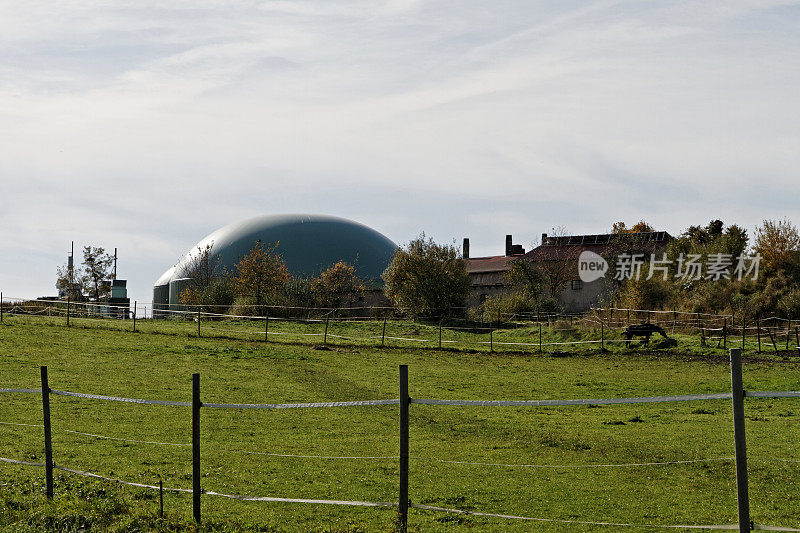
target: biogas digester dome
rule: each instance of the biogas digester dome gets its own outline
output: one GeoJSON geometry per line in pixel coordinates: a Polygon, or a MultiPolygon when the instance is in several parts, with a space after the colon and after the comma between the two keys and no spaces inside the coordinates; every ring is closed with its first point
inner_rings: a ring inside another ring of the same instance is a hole
{"type": "Polygon", "coordinates": [[[277,245],[276,252],[281,255],[293,277],[308,277],[318,274],[339,261],[344,261],[355,266],[358,275],[363,279],[379,282],[381,275],[388,265],[398,246],[380,233],[360,223],[332,216],[295,214],[259,216],[233,223],[216,230],[197,243],[177,264],[166,271],[154,284],[153,305],[179,304],[178,296],[188,283],[187,272],[191,259],[200,251],[211,245],[209,258],[219,271],[233,272],[236,265],[259,242],[268,248],[277,245]]]}

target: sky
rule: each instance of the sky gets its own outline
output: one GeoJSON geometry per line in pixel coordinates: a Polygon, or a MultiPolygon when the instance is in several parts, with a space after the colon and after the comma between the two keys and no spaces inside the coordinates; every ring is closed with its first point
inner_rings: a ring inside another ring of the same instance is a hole
{"type": "Polygon", "coordinates": [[[130,298],[150,302],[153,281],[205,235],[230,222],[259,214],[318,213],[340,216],[364,223],[402,245],[423,232],[444,244],[470,237],[472,256],[503,254],[506,233],[529,249],[543,233],[562,226],[570,234],[607,232],[615,221],[645,221],[672,234],[716,218],[748,228],[750,235],[763,219],[800,219],[800,2],[763,0],[667,1],[402,0],[336,1],[63,1],[11,0],[0,3],[0,288],[7,297],[55,295],[56,268],[64,263],[72,240],[78,252],[85,245],[119,249],[119,277],[128,279],[130,298]]]}

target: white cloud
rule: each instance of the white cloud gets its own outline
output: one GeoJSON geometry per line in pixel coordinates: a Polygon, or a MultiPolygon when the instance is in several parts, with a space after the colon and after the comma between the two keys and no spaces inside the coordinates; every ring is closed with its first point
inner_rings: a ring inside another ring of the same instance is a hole
{"type": "Polygon", "coordinates": [[[600,232],[617,220],[647,220],[673,232],[715,216],[751,227],[763,218],[800,215],[790,200],[799,194],[797,152],[800,12],[795,2],[667,2],[610,1],[558,3],[389,0],[332,2],[242,1],[146,3],[34,2],[0,4],[0,177],[4,208],[0,215],[11,253],[25,260],[0,264],[0,279],[26,293],[51,292],[52,274],[70,240],[121,248],[137,298],[145,299],[150,283],[194,241],[232,219],[265,212],[318,211],[359,219],[403,243],[423,230],[444,242],[470,235],[475,253],[499,253],[506,232],[527,245],[550,227],[564,225],[576,232],[600,232]]]}

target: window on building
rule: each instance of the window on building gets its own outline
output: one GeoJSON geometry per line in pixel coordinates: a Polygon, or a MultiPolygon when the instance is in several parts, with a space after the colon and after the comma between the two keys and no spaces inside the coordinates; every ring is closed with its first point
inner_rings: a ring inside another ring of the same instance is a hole
{"type": "Polygon", "coordinates": [[[574,290],[581,290],[582,288],[582,284],[583,284],[582,280],[574,280],[572,281],[571,282],[571,289],[574,290]]]}

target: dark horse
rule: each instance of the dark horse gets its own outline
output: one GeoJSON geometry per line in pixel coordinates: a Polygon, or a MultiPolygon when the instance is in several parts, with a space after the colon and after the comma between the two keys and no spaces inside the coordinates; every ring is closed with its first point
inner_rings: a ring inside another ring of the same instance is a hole
{"type": "Polygon", "coordinates": [[[647,323],[646,324],[630,325],[624,330],[622,334],[626,339],[626,347],[630,347],[631,339],[635,336],[645,337],[644,344],[648,344],[651,336],[656,333],[657,333],[669,340],[669,338],[666,334],[663,328],[653,324],[647,323]]]}

